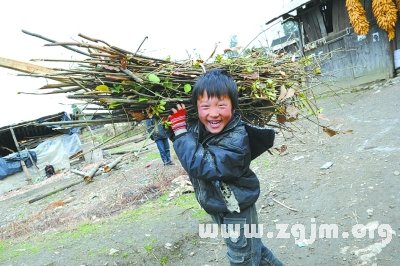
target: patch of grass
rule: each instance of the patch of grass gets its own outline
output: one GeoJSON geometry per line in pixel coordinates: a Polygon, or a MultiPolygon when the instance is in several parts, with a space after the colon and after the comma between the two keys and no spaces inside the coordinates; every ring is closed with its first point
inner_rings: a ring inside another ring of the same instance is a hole
{"type": "Polygon", "coordinates": [[[153,211],[153,207],[151,203],[145,203],[145,204],[135,209],[125,211],[117,217],[117,220],[125,220],[136,221],[142,217],[144,215],[152,212],[153,211]]]}
{"type": "Polygon", "coordinates": [[[101,226],[99,224],[87,223],[83,223],[85,224],[80,224],[77,228],[77,232],[81,235],[86,235],[94,232],[98,230],[101,226]]]}
{"type": "Polygon", "coordinates": [[[129,253],[125,251],[126,252],[124,252],[121,254],[122,258],[127,259],[129,257],[129,253]]]}
{"type": "Polygon", "coordinates": [[[97,224],[87,223],[82,223],[77,226],[77,228],[71,231],[60,232],[53,235],[55,239],[56,239],[61,242],[66,239],[78,239],[84,237],[97,231],[101,228],[101,225],[97,224]]]}
{"type": "Polygon", "coordinates": [[[199,220],[209,216],[208,215],[199,205],[195,197],[194,193],[187,193],[173,199],[172,203],[175,205],[180,207],[184,209],[191,209],[192,213],[192,217],[198,220],[199,220]]]}
{"type": "Polygon", "coordinates": [[[149,253],[153,253],[154,252],[154,248],[157,243],[157,239],[153,236],[147,239],[147,244],[144,245],[144,249],[149,253]]]}
{"type": "Polygon", "coordinates": [[[144,249],[147,250],[145,251],[149,253],[153,252],[154,248],[152,244],[146,244],[144,247],[144,249]]]}
{"type": "Polygon", "coordinates": [[[160,155],[158,151],[154,151],[156,152],[148,152],[145,157],[144,160],[149,161],[157,159],[161,158],[160,157],[160,155]]]}
{"type": "Polygon", "coordinates": [[[192,217],[197,219],[199,218],[208,217],[208,215],[199,205],[195,197],[194,193],[187,193],[176,197],[171,200],[167,199],[169,198],[168,193],[165,193],[156,199],[148,202],[136,209],[125,212],[124,216],[130,219],[136,220],[141,217],[145,214],[153,214],[154,211],[160,213],[160,211],[167,211],[168,206],[177,206],[185,210],[189,209],[193,212],[192,217]]]}
{"type": "Polygon", "coordinates": [[[136,221],[141,218],[145,215],[149,214],[153,216],[153,218],[156,214],[160,214],[160,212],[168,212],[167,207],[172,205],[176,205],[182,207],[183,209],[185,205],[183,204],[184,200],[183,200],[181,204],[176,204],[175,202],[179,197],[173,200],[172,201],[168,200],[168,194],[164,193],[156,199],[151,200],[138,207],[134,209],[128,210],[119,215],[120,216],[116,219],[126,220],[127,219],[131,221],[136,221]],[[160,207],[164,207],[165,208],[160,208],[160,207]]]}
{"type": "Polygon", "coordinates": [[[8,244],[4,242],[0,242],[0,262],[11,258],[16,258],[21,255],[32,254],[36,254],[40,252],[43,248],[44,247],[39,244],[37,245],[36,243],[24,242],[13,244],[8,244]]]}
{"type": "Polygon", "coordinates": [[[0,241],[0,260],[3,256],[3,255],[7,253],[6,251],[7,251],[8,246],[4,241],[0,241]]]}
{"type": "Polygon", "coordinates": [[[160,261],[161,265],[165,265],[168,264],[169,260],[170,259],[166,256],[164,256],[160,258],[160,261]]]}

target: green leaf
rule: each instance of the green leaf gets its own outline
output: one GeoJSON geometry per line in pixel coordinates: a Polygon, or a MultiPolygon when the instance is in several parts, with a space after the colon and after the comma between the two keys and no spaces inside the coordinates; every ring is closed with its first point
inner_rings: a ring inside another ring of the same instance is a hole
{"type": "Polygon", "coordinates": [[[97,91],[108,92],[110,91],[108,86],[103,84],[102,85],[98,85],[95,89],[97,91]]]}
{"type": "Polygon", "coordinates": [[[184,92],[187,93],[191,92],[192,88],[190,84],[185,84],[184,87],[184,92]]]}
{"type": "Polygon", "coordinates": [[[216,64],[217,63],[221,63],[223,60],[223,56],[220,54],[218,54],[215,59],[216,64]]]}
{"type": "Polygon", "coordinates": [[[163,85],[165,88],[172,89],[173,87],[173,83],[170,81],[165,81],[164,83],[163,81],[163,85]]]}
{"type": "Polygon", "coordinates": [[[115,102],[111,102],[109,105],[109,109],[114,109],[120,106],[122,104],[115,102]]]}
{"type": "Polygon", "coordinates": [[[147,76],[149,77],[147,77],[150,82],[158,84],[160,83],[160,78],[156,75],[152,73],[147,76]]]}
{"type": "Polygon", "coordinates": [[[159,105],[162,106],[166,105],[166,101],[162,100],[161,99],[159,105]]]}
{"type": "Polygon", "coordinates": [[[112,92],[115,93],[120,93],[124,91],[124,87],[120,84],[116,85],[114,85],[111,89],[112,92]]]}

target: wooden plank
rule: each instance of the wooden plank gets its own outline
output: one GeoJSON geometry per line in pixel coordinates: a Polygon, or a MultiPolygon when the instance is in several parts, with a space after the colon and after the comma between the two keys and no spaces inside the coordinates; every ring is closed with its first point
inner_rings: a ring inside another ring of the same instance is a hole
{"type": "MultiPolygon", "coordinates": [[[[6,68],[25,73],[32,74],[51,75],[56,73],[56,71],[50,68],[49,68],[34,64],[15,60],[6,58],[0,57],[0,67],[6,68]]],[[[54,77],[49,76],[48,78],[53,80],[60,81],[66,81],[66,78],[54,77]]]]}
{"type": "Polygon", "coordinates": [[[57,72],[49,68],[33,64],[15,60],[6,58],[0,57],[0,66],[6,68],[26,73],[35,74],[53,74],[57,72]]]}

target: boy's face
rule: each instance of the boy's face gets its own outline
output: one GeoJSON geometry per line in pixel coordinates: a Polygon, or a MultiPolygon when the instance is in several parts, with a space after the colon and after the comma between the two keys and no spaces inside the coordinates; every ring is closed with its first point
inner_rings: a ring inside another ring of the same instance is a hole
{"type": "Polygon", "coordinates": [[[209,98],[206,91],[203,95],[199,96],[197,100],[197,109],[199,117],[200,122],[205,126],[206,130],[213,134],[220,133],[230,121],[233,115],[233,109],[231,100],[228,96],[224,96],[220,98],[214,97],[209,98]]]}

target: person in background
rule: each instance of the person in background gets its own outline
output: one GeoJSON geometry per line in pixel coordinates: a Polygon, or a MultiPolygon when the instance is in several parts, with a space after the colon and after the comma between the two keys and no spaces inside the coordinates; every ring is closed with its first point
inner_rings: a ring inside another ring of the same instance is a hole
{"type": "Polygon", "coordinates": [[[174,165],[172,161],[171,162],[170,148],[168,135],[165,129],[163,124],[160,119],[153,117],[145,120],[145,123],[147,131],[150,136],[150,137],[156,144],[160,154],[160,156],[165,166],[171,165],[174,165]]]}
{"type": "Polygon", "coordinates": [[[239,233],[224,238],[227,248],[227,256],[231,265],[244,265],[249,266],[268,265],[279,266],[284,265],[261,240],[260,235],[255,234],[250,236],[246,233],[253,224],[258,224],[258,216],[255,204],[260,194],[260,183],[258,177],[250,168],[251,161],[273,146],[275,135],[274,129],[256,127],[256,126],[243,122],[238,112],[238,93],[237,86],[234,80],[226,71],[219,69],[214,69],[205,73],[196,81],[192,94],[192,103],[197,113],[196,121],[187,121],[186,117],[187,111],[184,104],[177,104],[176,108],[172,108],[172,113],[168,118],[175,136],[173,142],[175,152],[182,166],[186,170],[193,185],[197,201],[205,211],[209,213],[215,223],[226,226],[233,225],[239,233]]]}

